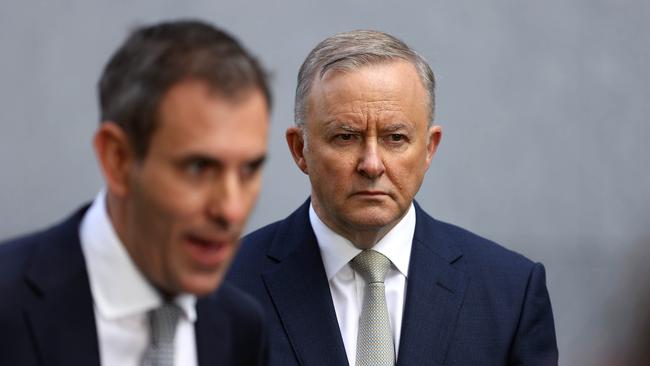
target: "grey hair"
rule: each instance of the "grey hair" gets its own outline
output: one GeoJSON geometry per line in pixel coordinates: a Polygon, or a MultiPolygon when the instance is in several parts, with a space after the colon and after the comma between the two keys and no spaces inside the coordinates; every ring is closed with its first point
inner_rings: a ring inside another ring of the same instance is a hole
{"type": "Polygon", "coordinates": [[[406,60],[414,66],[423,85],[428,95],[428,111],[429,123],[433,123],[435,108],[435,76],[426,60],[400,40],[386,33],[372,30],[356,30],[337,34],[322,41],[311,51],[303,63],[298,74],[294,110],[294,121],[297,126],[304,126],[307,110],[307,99],[317,75],[321,79],[328,70],[355,70],[365,66],[400,60],[406,60]]]}

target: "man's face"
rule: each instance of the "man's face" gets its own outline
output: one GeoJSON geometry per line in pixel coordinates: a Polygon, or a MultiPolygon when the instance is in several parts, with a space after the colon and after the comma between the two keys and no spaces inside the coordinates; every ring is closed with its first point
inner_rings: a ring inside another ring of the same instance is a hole
{"type": "MultiPolygon", "coordinates": [[[[352,240],[364,231],[385,233],[401,219],[408,209],[423,180],[440,137],[440,126],[428,127],[427,94],[413,66],[404,60],[368,66],[352,71],[331,71],[326,73],[322,79],[315,81],[308,100],[303,170],[309,175],[312,187],[312,202],[320,218],[336,231],[352,240]]],[[[368,246],[362,243],[354,243],[361,246],[368,246]]]]}
{"type": "Polygon", "coordinates": [[[238,239],[257,198],[261,183],[261,168],[266,152],[269,119],[268,107],[261,91],[253,90],[240,99],[234,101],[212,93],[202,82],[188,81],[173,86],[162,99],[158,113],[158,126],[152,136],[146,157],[132,166],[125,201],[125,244],[131,256],[145,276],[162,292],[171,295],[183,292],[200,295],[210,293],[218,286],[238,246],[238,239]]]}

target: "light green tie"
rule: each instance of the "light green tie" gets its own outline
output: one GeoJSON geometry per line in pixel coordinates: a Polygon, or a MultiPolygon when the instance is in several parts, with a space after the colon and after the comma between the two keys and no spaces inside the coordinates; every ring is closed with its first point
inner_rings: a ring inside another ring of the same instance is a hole
{"type": "Polygon", "coordinates": [[[395,366],[395,351],[385,296],[384,278],[391,265],[390,260],[379,252],[372,250],[364,250],[351,261],[352,266],[364,279],[367,285],[360,318],[357,341],[356,366],[395,366]]]}

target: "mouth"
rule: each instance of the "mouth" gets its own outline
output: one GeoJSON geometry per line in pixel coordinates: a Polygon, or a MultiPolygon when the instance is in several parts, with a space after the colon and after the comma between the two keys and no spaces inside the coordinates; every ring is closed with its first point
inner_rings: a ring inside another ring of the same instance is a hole
{"type": "Polygon", "coordinates": [[[371,197],[377,197],[386,196],[390,195],[387,192],[375,190],[365,190],[363,191],[358,191],[353,194],[354,195],[358,196],[371,197]]]}
{"type": "Polygon", "coordinates": [[[214,270],[218,268],[229,259],[229,258],[234,246],[234,241],[223,238],[213,238],[205,236],[195,235],[190,234],[185,237],[184,243],[190,258],[198,267],[207,270],[214,270]]]}

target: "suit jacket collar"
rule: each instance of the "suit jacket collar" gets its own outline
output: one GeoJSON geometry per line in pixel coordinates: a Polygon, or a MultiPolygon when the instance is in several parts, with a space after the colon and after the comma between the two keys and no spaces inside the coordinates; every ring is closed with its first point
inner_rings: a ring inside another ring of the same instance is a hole
{"type": "Polygon", "coordinates": [[[61,224],[40,235],[41,239],[28,265],[25,277],[30,290],[26,297],[25,306],[26,317],[33,332],[37,351],[43,363],[59,365],[99,365],[99,354],[92,298],[84,260],[79,241],[78,226],[87,208],[85,206],[61,224]]]}
{"type": "Polygon", "coordinates": [[[277,262],[273,269],[263,274],[263,281],[271,298],[294,351],[302,365],[348,365],[347,360],[330,292],[318,245],[308,217],[309,199],[303,205],[283,222],[268,251],[268,256],[277,262]]]}
{"type": "MultiPolygon", "coordinates": [[[[99,365],[100,361],[93,301],[84,258],[82,252],[78,232],[79,225],[88,207],[87,205],[61,224],[54,227],[41,235],[42,240],[31,259],[27,269],[25,278],[31,291],[25,305],[26,316],[35,338],[36,348],[42,363],[49,365],[99,365]]],[[[198,365],[231,364],[231,321],[217,301],[218,292],[198,300],[196,305],[198,317],[195,327],[197,348],[198,365]]]]}
{"type": "MultiPolygon", "coordinates": [[[[343,344],[317,242],[308,218],[309,199],[282,223],[268,251],[268,256],[278,262],[274,269],[262,275],[264,282],[297,356],[303,365],[346,365],[347,361],[343,344]]],[[[411,253],[399,352],[398,365],[423,365],[444,364],[450,341],[470,278],[462,271],[461,262],[462,252],[441,224],[427,215],[416,202],[416,226],[411,253]]]]}
{"type": "Polygon", "coordinates": [[[463,253],[441,224],[425,213],[416,202],[416,227],[411,255],[409,274],[407,281],[407,291],[402,324],[402,332],[397,365],[425,365],[444,364],[447,352],[468,283],[470,278],[458,267],[463,253]]]}

